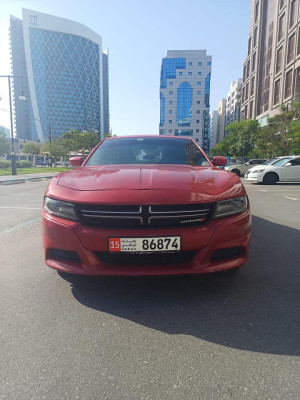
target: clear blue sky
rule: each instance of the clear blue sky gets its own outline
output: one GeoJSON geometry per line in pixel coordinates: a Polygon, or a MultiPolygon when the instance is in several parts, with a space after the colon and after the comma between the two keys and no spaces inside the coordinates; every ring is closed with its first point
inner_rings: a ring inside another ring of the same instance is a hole
{"type": "MultiPolygon", "coordinates": [[[[10,14],[22,19],[22,7],[69,19],[82,23],[102,36],[103,49],[109,48],[110,101],[111,126],[113,134],[157,134],[159,121],[159,88],[161,60],[167,54],[167,50],[204,49],[212,56],[211,103],[211,111],[216,109],[218,102],[227,95],[230,88],[230,82],[242,77],[242,67],[247,50],[250,16],[250,0],[105,0],[0,0],[0,75],[10,74],[8,35],[10,14]]],[[[0,78],[0,108],[8,109],[8,86],[5,78],[0,78]]],[[[0,124],[9,127],[9,113],[0,109],[0,124]]]]}

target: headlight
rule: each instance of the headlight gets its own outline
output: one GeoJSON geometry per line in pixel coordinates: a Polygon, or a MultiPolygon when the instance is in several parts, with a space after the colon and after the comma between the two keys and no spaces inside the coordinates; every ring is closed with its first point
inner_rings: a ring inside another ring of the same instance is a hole
{"type": "Polygon", "coordinates": [[[45,197],[44,206],[45,210],[50,214],[66,219],[70,220],[77,221],[77,217],[75,213],[74,204],[58,200],[52,199],[54,198],[45,197]]]}
{"type": "Polygon", "coordinates": [[[247,199],[246,195],[241,197],[235,198],[217,202],[217,205],[215,214],[213,218],[215,219],[241,213],[245,211],[246,211],[248,202],[247,203],[247,199]]]}
{"type": "Polygon", "coordinates": [[[254,173],[260,173],[264,171],[266,169],[258,169],[250,172],[254,173]]]}

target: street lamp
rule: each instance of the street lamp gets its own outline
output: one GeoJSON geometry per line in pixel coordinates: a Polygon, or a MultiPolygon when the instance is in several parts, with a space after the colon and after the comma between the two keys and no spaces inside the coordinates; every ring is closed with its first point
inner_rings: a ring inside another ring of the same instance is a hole
{"type": "MultiPolygon", "coordinates": [[[[16,162],[16,157],[14,147],[13,128],[13,122],[12,109],[11,90],[11,78],[22,77],[22,76],[2,75],[0,75],[0,78],[8,78],[9,94],[10,114],[11,137],[11,167],[12,175],[17,175],[16,162]]],[[[21,101],[25,101],[27,100],[23,93],[21,92],[19,99],[21,101]]]]}

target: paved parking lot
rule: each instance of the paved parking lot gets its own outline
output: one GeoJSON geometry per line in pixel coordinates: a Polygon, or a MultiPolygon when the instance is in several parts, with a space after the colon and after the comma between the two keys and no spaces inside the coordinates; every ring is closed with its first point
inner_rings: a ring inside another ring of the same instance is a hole
{"type": "Polygon", "coordinates": [[[0,398],[13,399],[134,399],[232,399],[236,400],[251,399],[295,399],[299,397],[300,343],[299,311],[300,307],[299,283],[300,279],[300,185],[282,184],[271,187],[245,183],[250,200],[253,219],[253,232],[249,262],[235,275],[222,274],[196,277],[109,278],[92,278],[60,275],[44,266],[41,239],[40,217],[43,194],[48,181],[0,186],[0,249],[1,257],[0,280],[0,355],[0,398]]]}

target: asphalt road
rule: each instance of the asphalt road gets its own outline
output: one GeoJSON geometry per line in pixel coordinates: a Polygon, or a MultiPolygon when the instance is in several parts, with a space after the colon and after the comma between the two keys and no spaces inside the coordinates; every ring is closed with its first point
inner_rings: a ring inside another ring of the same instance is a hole
{"type": "Polygon", "coordinates": [[[192,277],[167,277],[127,278],[62,276],[44,265],[41,241],[40,217],[43,194],[47,181],[0,187],[0,399],[33,399],[110,399],[115,400],[168,399],[256,399],[298,399],[300,391],[300,289],[300,185],[283,184],[272,186],[246,184],[252,208],[253,230],[250,260],[238,273],[192,277]]]}

